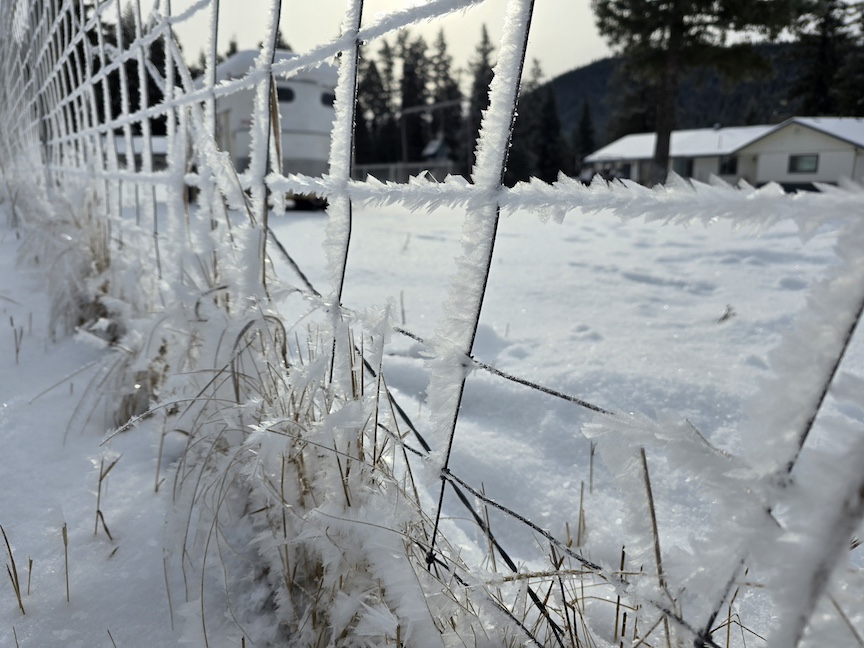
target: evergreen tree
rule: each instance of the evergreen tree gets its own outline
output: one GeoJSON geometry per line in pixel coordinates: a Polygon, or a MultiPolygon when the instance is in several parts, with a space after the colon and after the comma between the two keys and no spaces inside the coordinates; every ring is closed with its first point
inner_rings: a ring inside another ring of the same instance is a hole
{"type": "Polygon", "coordinates": [[[403,156],[404,161],[419,161],[422,157],[422,153],[429,138],[428,116],[425,110],[418,110],[428,105],[429,62],[426,56],[426,42],[421,36],[411,41],[409,32],[405,31],[400,34],[398,45],[402,63],[402,74],[399,85],[400,93],[400,101],[403,156]]]}
{"type": "Polygon", "coordinates": [[[509,185],[535,177],[548,182],[553,182],[557,179],[559,172],[572,173],[573,169],[571,148],[562,135],[556,97],[552,84],[543,84],[543,72],[538,60],[534,59],[527,79],[522,83],[520,100],[504,182],[509,185]]]}
{"type": "Polygon", "coordinates": [[[471,93],[469,99],[468,128],[468,139],[467,143],[469,147],[468,162],[471,168],[475,161],[475,148],[481,125],[482,113],[489,105],[489,89],[493,76],[493,70],[492,55],[494,48],[489,37],[488,31],[484,23],[481,34],[481,40],[476,49],[475,57],[470,66],[472,77],[471,93]]]}
{"type": "Polygon", "coordinates": [[[287,42],[282,33],[281,28],[277,28],[277,34],[275,46],[277,50],[294,51],[288,42],[287,42]]]}
{"type": "Polygon", "coordinates": [[[359,73],[357,100],[358,101],[356,135],[355,140],[356,162],[360,164],[378,163],[395,161],[399,142],[395,135],[396,130],[392,102],[386,90],[375,60],[362,57],[359,73]]]}
{"type": "Polygon", "coordinates": [[[518,112],[514,127],[505,175],[505,182],[509,187],[520,181],[526,181],[537,175],[538,163],[538,139],[541,135],[541,98],[538,93],[543,80],[543,73],[539,62],[535,57],[527,77],[521,84],[518,112]]]}
{"type": "Polygon", "coordinates": [[[379,54],[380,63],[378,67],[387,107],[387,116],[383,121],[380,133],[377,138],[376,147],[379,162],[393,162],[401,160],[402,155],[401,138],[399,125],[396,115],[397,86],[395,73],[397,56],[395,50],[387,41],[383,39],[379,54]]]}
{"type": "MultiPolygon", "coordinates": [[[[145,108],[157,105],[163,100],[164,90],[150,74],[146,74],[147,104],[143,105],[139,84],[138,57],[132,57],[123,63],[129,107],[133,113],[145,108]]],[[[106,81],[95,85],[94,90],[96,94],[100,120],[117,119],[122,113],[122,90],[123,76],[118,69],[108,74],[106,81]],[[110,114],[104,115],[103,93],[107,93],[110,114]]],[[[124,50],[128,50],[136,38],[136,8],[131,4],[127,4],[122,11],[119,26],[119,35],[124,50]]],[[[99,45],[100,41],[115,48],[119,45],[117,25],[103,18],[101,22],[101,32],[91,31],[88,35],[94,55],[99,45]]],[[[146,48],[145,56],[160,73],[164,73],[165,61],[165,44],[163,38],[157,38],[146,48]]],[[[151,132],[155,135],[164,135],[166,131],[166,116],[151,118],[151,132]]],[[[102,67],[101,59],[97,54],[92,60],[94,74],[102,67]]],[[[133,134],[141,134],[141,123],[133,124],[133,134]]],[[[86,16],[94,5],[85,4],[86,16]]],[[[147,34],[145,26],[142,24],[143,36],[147,34]]],[[[106,58],[106,65],[111,63],[106,58]]]]}
{"type": "Polygon", "coordinates": [[[559,172],[566,171],[572,172],[572,165],[568,164],[568,148],[562,135],[555,94],[551,85],[547,84],[538,90],[540,103],[538,136],[536,140],[536,151],[537,165],[536,176],[545,182],[552,183],[558,178],[559,172]]]}
{"type": "MultiPolygon", "coordinates": [[[[281,28],[277,28],[276,40],[275,45],[275,49],[282,50],[293,51],[289,43],[285,40],[284,36],[281,31],[281,28]]],[[[259,50],[264,48],[264,41],[259,41],[257,46],[259,50]]]]}
{"type": "Polygon", "coordinates": [[[233,35],[229,41],[223,60],[229,58],[235,54],[238,53],[239,49],[237,37],[236,35],[233,35]]]}
{"type": "Polygon", "coordinates": [[[840,0],[805,0],[807,12],[803,14],[796,25],[801,46],[796,51],[797,55],[804,63],[804,67],[791,90],[790,99],[795,101],[801,113],[812,116],[839,115],[838,83],[841,68],[851,45],[851,40],[847,31],[846,20],[848,6],[840,0]]]}
{"type": "Polygon", "coordinates": [[[843,64],[838,74],[838,79],[836,88],[837,96],[837,108],[842,115],[859,117],[864,116],[864,3],[858,2],[849,6],[850,18],[849,47],[843,64]]]}
{"type": "Polygon", "coordinates": [[[612,141],[629,134],[650,132],[654,130],[656,125],[657,95],[658,90],[655,79],[624,61],[616,69],[609,84],[610,91],[615,93],[606,99],[612,108],[607,128],[607,141],[612,141]]]}
{"type": "Polygon", "coordinates": [[[190,73],[193,78],[197,78],[204,74],[207,62],[207,56],[203,48],[201,49],[195,62],[187,65],[190,73]]]}
{"type": "Polygon", "coordinates": [[[381,47],[378,54],[380,62],[378,69],[380,73],[382,85],[391,105],[395,104],[396,90],[395,72],[397,55],[393,48],[386,40],[382,40],[381,47]]]}
{"type": "Polygon", "coordinates": [[[380,84],[380,77],[377,73],[377,68],[370,74],[370,67],[374,68],[374,61],[367,58],[367,52],[365,46],[360,46],[358,60],[358,75],[355,110],[354,143],[353,160],[355,164],[369,164],[373,158],[374,139],[372,132],[375,114],[371,106],[377,93],[370,91],[372,78],[380,84]]]}
{"type": "Polygon", "coordinates": [[[573,132],[573,154],[576,162],[581,168],[582,160],[596,149],[594,126],[589,102],[586,98],[583,102],[581,114],[577,127],[573,132]]]}
{"type": "Polygon", "coordinates": [[[733,31],[743,36],[755,34],[774,37],[790,24],[798,12],[800,0],[772,0],[768,2],[755,2],[751,0],[672,0],[661,2],[654,0],[591,0],[598,28],[613,47],[630,56],[631,63],[656,78],[658,89],[656,107],[656,147],[654,152],[652,182],[663,182],[668,166],[670,137],[675,125],[675,104],[681,78],[686,69],[698,66],[713,67],[729,75],[740,74],[759,67],[763,63],[745,40],[730,47],[725,46],[728,34],[733,31]]]}
{"type": "Polygon", "coordinates": [[[465,160],[465,129],[463,121],[461,104],[463,96],[458,82],[452,75],[452,58],[448,53],[443,29],[438,32],[430,61],[430,78],[432,101],[436,106],[431,115],[431,130],[434,137],[441,137],[449,153],[449,159],[457,162],[465,160]]]}

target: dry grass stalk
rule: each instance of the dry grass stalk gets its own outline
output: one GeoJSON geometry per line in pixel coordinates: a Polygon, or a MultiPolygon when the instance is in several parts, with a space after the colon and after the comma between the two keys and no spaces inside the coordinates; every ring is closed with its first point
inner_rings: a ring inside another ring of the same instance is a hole
{"type": "Polygon", "coordinates": [[[15,592],[19,608],[24,616],[26,614],[22,599],[21,588],[16,564],[9,540],[4,528],[0,524],[0,532],[2,532],[8,555],[11,563],[11,568],[7,563],[7,572],[15,592]]]}
{"type": "Polygon", "coordinates": [[[105,457],[103,456],[100,462],[100,466],[97,493],[96,516],[94,526],[94,535],[97,535],[100,522],[107,536],[113,541],[113,538],[109,530],[105,521],[104,515],[101,509],[101,500],[103,484],[110,472],[119,461],[122,455],[115,458],[106,468],[105,465],[105,457]]]}
{"type": "Polygon", "coordinates": [[[585,517],[584,504],[585,484],[582,480],[580,488],[580,495],[579,510],[577,530],[576,547],[582,547],[585,537],[586,526],[585,517]]]}
{"type": "Polygon", "coordinates": [[[23,326],[16,328],[13,323],[14,353],[15,351],[15,364],[18,365],[20,356],[21,345],[23,340],[24,330],[23,326]]]}
{"type": "MultiPolygon", "coordinates": [[[[620,595],[616,595],[614,630],[613,642],[618,640],[618,632],[621,608],[621,599],[620,595]]],[[[622,546],[619,572],[623,574],[624,571],[626,555],[625,546],[622,546]]]]}
{"type": "MultiPolygon", "coordinates": [[[[651,484],[646,455],[644,447],[640,447],[640,453],[647,498],[649,509],[649,516],[651,523],[656,567],[658,580],[660,588],[665,591],[671,602],[675,603],[668,591],[663,570],[658,528],[652,488],[651,484]]],[[[671,648],[672,639],[668,616],[664,615],[664,626],[667,648],[671,648]]]]}
{"type": "Polygon", "coordinates": [[[64,547],[65,580],[66,590],[66,597],[68,603],[70,600],[70,585],[69,572],[68,549],[68,539],[67,524],[64,522],[62,529],[62,536],[64,547]]]}
{"type": "Polygon", "coordinates": [[[846,627],[847,627],[854,638],[858,646],[864,646],[864,639],[854,626],[848,616],[839,604],[833,595],[829,594],[828,598],[846,627]]]}

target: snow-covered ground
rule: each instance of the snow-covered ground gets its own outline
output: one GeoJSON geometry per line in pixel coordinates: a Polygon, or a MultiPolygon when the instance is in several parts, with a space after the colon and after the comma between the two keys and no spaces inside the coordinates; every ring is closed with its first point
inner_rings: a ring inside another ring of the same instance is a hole
{"type": "MultiPolygon", "coordinates": [[[[720,451],[742,452],[740,432],[748,404],[771,373],[767,355],[803,308],[809,287],[836,264],[836,232],[827,226],[804,243],[793,223],[782,223],[762,233],[722,223],[684,227],[634,221],[623,223],[608,213],[570,213],[562,224],[546,223],[521,212],[502,218],[475,350],[477,359],[500,370],[621,414],[636,413],[657,421],[688,421],[720,451]]],[[[40,270],[15,266],[15,233],[3,228],[0,243],[0,313],[8,332],[0,336],[0,472],[4,490],[0,519],[13,549],[26,614],[22,614],[10,583],[0,585],[0,645],[27,648],[55,646],[174,646],[184,633],[179,601],[168,604],[163,546],[171,489],[153,490],[158,479],[171,477],[169,467],[157,475],[157,436],[146,426],[119,435],[100,447],[105,430],[76,409],[107,351],[82,340],[48,339],[48,305],[40,270]],[[101,486],[100,508],[112,539],[96,517],[100,467],[120,458],[101,486]],[[66,597],[63,526],[68,528],[69,602],[66,597]]],[[[627,512],[606,468],[582,428],[599,416],[575,404],[475,369],[468,379],[451,462],[452,472],[563,539],[567,523],[575,535],[584,498],[584,543],[589,559],[618,564],[627,512]]],[[[425,339],[433,338],[454,266],[463,214],[456,209],[414,214],[396,206],[359,210],[354,219],[344,304],[358,310],[392,301],[404,328],[425,339]]],[[[648,458],[656,481],[657,517],[664,551],[687,551],[705,513],[688,484],[699,477],[673,464],[661,451],[649,448],[648,458]]],[[[383,370],[402,407],[424,428],[427,376],[421,344],[393,333],[383,370]]],[[[270,224],[277,236],[320,291],[328,292],[324,251],[325,214],[299,211],[270,224]]],[[[491,525],[503,547],[526,569],[544,569],[548,549],[533,531],[491,511],[491,525]]],[[[470,554],[480,552],[487,541],[458,502],[447,497],[445,531],[470,554]]],[[[288,331],[305,326],[303,302],[290,296],[281,309],[288,331]]],[[[855,344],[842,369],[861,370],[864,357],[855,344]]],[[[291,271],[270,248],[278,274],[293,282],[291,271]]],[[[434,503],[434,482],[422,497],[434,503]]],[[[844,412],[860,422],[860,411],[844,412]]]]}
{"type": "MultiPolygon", "coordinates": [[[[173,646],[177,640],[172,632],[163,573],[163,528],[170,495],[154,493],[157,440],[140,436],[117,439],[110,450],[100,446],[104,431],[86,423],[91,412],[77,410],[82,396],[93,378],[104,349],[73,339],[50,340],[47,329],[49,307],[43,268],[35,270],[16,266],[17,239],[6,226],[0,232],[0,306],[5,332],[0,338],[0,475],[3,481],[0,521],[12,547],[25,615],[20,611],[10,579],[5,576],[0,591],[0,645],[28,647],[83,647],[111,645],[110,634],[118,646],[173,646]],[[103,483],[100,507],[113,540],[108,538],[101,523],[95,535],[100,466],[108,467],[119,456],[119,461],[103,483]],[[68,557],[69,600],[67,596],[65,550],[68,557]],[[63,525],[66,529],[68,549],[64,548],[63,525]]],[[[4,543],[2,551],[4,565],[12,566],[4,543]]]]}
{"type": "MultiPolygon", "coordinates": [[[[502,218],[475,353],[477,359],[509,373],[619,413],[642,413],[656,419],[688,420],[722,449],[741,450],[737,433],[748,403],[770,371],[767,356],[804,306],[809,285],[837,261],[832,248],[837,236],[828,230],[803,243],[795,226],[789,222],[760,233],[746,226],[736,229],[725,223],[684,227],[632,221],[624,223],[604,212],[593,214],[571,213],[560,226],[520,213],[502,218]]],[[[565,523],[577,520],[580,484],[589,480],[590,441],[579,431],[595,414],[578,406],[477,370],[469,380],[455,441],[452,470],[475,485],[484,484],[488,495],[563,536],[565,523]]],[[[354,220],[345,304],[359,309],[392,299],[400,311],[404,305],[404,328],[428,340],[433,336],[457,253],[462,214],[458,211],[409,214],[396,207],[363,212],[354,220]]],[[[317,286],[326,286],[321,214],[290,215],[273,226],[277,234],[317,286]]],[[[421,413],[427,384],[420,345],[395,335],[385,369],[389,382],[407,401],[406,410],[421,413]]],[[[513,537],[499,530],[503,545],[524,558],[537,554],[536,539],[524,529],[512,529],[513,537]]],[[[675,505],[666,533],[686,529],[691,511],[675,505]]],[[[588,532],[605,530],[606,520],[588,520],[588,532]]],[[[845,368],[860,367],[861,355],[847,357],[845,368]]],[[[464,526],[476,534],[474,524],[464,519],[464,526]]],[[[601,497],[600,511],[610,503],[601,497]]]]}

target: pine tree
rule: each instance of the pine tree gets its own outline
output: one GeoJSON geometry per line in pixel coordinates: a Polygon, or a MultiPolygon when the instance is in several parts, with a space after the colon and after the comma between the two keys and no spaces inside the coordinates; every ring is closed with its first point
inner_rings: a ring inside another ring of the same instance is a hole
{"type": "MultiPolygon", "coordinates": [[[[285,40],[284,36],[281,31],[281,28],[277,28],[275,47],[278,51],[279,50],[293,51],[289,43],[285,40]]],[[[263,41],[259,41],[257,46],[259,50],[263,48],[264,44],[263,41]]]]}
{"type": "Polygon", "coordinates": [[[396,91],[395,71],[396,65],[396,53],[393,48],[386,40],[382,40],[381,46],[378,54],[380,62],[378,68],[385,93],[391,106],[395,103],[396,91]]]}
{"type": "Polygon", "coordinates": [[[837,76],[837,84],[836,89],[838,110],[842,115],[859,117],[864,116],[864,2],[850,3],[848,8],[850,21],[849,40],[849,47],[843,64],[837,76]]]}
{"type": "Polygon", "coordinates": [[[377,71],[374,60],[366,58],[366,48],[361,46],[359,60],[357,91],[356,96],[354,142],[354,163],[359,164],[368,164],[374,162],[374,138],[373,131],[375,126],[376,112],[374,106],[381,94],[380,89],[380,76],[377,71]]]}
{"type": "Polygon", "coordinates": [[[796,50],[798,57],[805,62],[803,71],[792,87],[790,99],[795,100],[801,113],[812,116],[839,115],[838,82],[842,65],[851,46],[851,40],[847,31],[846,18],[849,7],[840,0],[806,0],[806,13],[802,14],[796,26],[801,47],[796,50]]]}
{"type": "Polygon", "coordinates": [[[235,54],[239,51],[237,36],[233,35],[229,41],[223,60],[229,58],[235,54]]]}
{"type": "Polygon", "coordinates": [[[485,23],[482,28],[480,44],[477,45],[475,57],[470,66],[472,77],[471,93],[469,99],[468,129],[468,137],[469,153],[468,158],[469,166],[473,167],[475,160],[475,148],[481,125],[482,113],[489,105],[489,89],[493,76],[492,54],[494,50],[485,23]]]}
{"type": "Polygon", "coordinates": [[[358,103],[356,140],[355,145],[357,164],[381,163],[395,161],[398,154],[398,140],[392,102],[374,59],[362,57],[359,75],[357,99],[358,103]]]}
{"type": "Polygon", "coordinates": [[[447,50],[443,29],[438,32],[430,61],[430,81],[432,103],[436,106],[431,115],[431,130],[434,137],[441,137],[449,152],[449,159],[458,162],[465,159],[465,132],[461,104],[463,97],[459,84],[452,74],[452,59],[447,50]]]}
{"type": "Polygon", "coordinates": [[[675,103],[681,79],[685,69],[700,66],[713,67],[728,75],[740,74],[764,64],[744,39],[730,47],[725,46],[728,34],[735,31],[741,38],[756,35],[774,37],[791,24],[798,12],[800,0],[772,0],[768,2],[757,2],[750,0],[672,0],[661,2],[654,0],[592,0],[597,26],[613,47],[630,56],[631,63],[651,74],[657,81],[656,123],[655,128],[657,134],[651,182],[663,182],[668,166],[670,137],[675,125],[675,103]]]}
{"type": "Polygon", "coordinates": [[[561,128],[556,98],[551,84],[547,84],[537,91],[540,95],[539,128],[536,143],[536,151],[537,165],[536,176],[543,181],[550,183],[554,182],[561,171],[572,171],[572,165],[568,165],[567,145],[561,134],[561,128]]]}
{"type": "Polygon", "coordinates": [[[607,97],[607,101],[612,108],[607,128],[607,141],[613,141],[628,134],[649,132],[655,129],[658,87],[654,78],[624,61],[616,69],[608,86],[615,94],[607,97]]]}
{"type": "Polygon", "coordinates": [[[395,76],[396,62],[397,57],[393,47],[386,40],[382,40],[381,47],[378,52],[380,63],[377,68],[379,72],[387,108],[386,115],[382,123],[380,132],[376,137],[376,157],[378,162],[394,162],[402,159],[401,137],[399,126],[396,116],[396,109],[397,87],[395,76]]]}
{"type": "Polygon", "coordinates": [[[596,146],[595,139],[595,134],[590,105],[587,99],[584,99],[581,114],[577,127],[573,132],[573,152],[576,162],[581,166],[583,159],[595,150],[596,146]]]}
{"type": "Polygon", "coordinates": [[[543,72],[539,61],[535,57],[527,77],[521,84],[517,118],[514,127],[505,175],[505,183],[509,186],[521,181],[526,181],[537,175],[538,163],[538,139],[541,135],[541,98],[538,93],[543,81],[543,72]]]}
{"type": "Polygon", "coordinates": [[[408,31],[400,33],[399,50],[402,60],[402,76],[399,83],[403,153],[403,160],[412,162],[422,160],[422,153],[429,138],[429,125],[426,110],[418,110],[427,106],[429,102],[428,84],[429,80],[429,65],[426,56],[426,43],[422,36],[412,40],[408,31]]]}

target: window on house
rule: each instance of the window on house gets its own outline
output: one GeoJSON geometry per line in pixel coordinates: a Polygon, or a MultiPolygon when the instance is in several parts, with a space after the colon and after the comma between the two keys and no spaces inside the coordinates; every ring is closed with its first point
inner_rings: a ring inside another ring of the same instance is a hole
{"type": "Polygon", "coordinates": [[[693,173],[694,162],[692,158],[673,158],[672,170],[678,175],[685,178],[689,178],[692,177],[693,173]]]}
{"type": "Polygon", "coordinates": [[[804,155],[789,155],[788,173],[816,173],[818,169],[818,154],[808,154],[804,155]]]}
{"type": "Polygon", "coordinates": [[[321,101],[322,105],[332,107],[335,103],[336,98],[334,93],[330,92],[324,92],[321,96],[321,101]]]}
{"type": "Polygon", "coordinates": [[[734,156],[721,158],[719,164],[719,175],[733,176],[738,174],[738,158],[734,156]]]}
{"type": "Polygon", "coordinates": [[[277,92],[278,102],[283,103],[288,103],[293,102],[295,98],[295,94],[293,89],[289,87],[285,86],[277,86],[277,92]]]}

